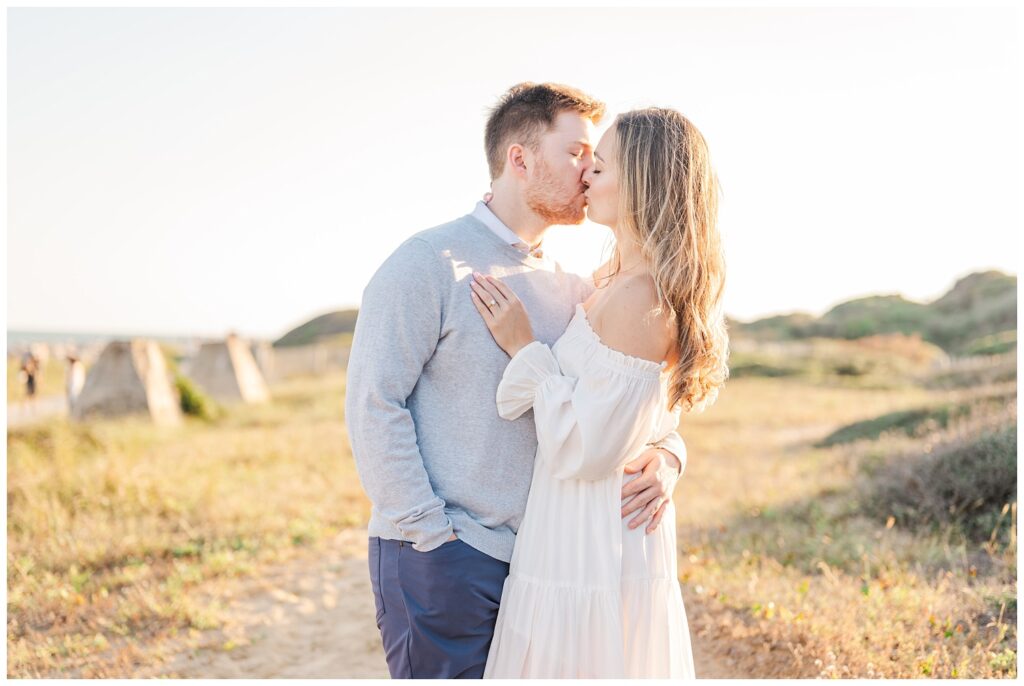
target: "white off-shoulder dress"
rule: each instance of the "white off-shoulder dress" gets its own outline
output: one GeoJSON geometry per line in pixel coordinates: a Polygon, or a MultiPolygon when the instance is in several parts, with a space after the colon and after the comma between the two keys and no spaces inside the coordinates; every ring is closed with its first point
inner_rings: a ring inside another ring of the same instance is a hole
{"type": "Polygon", "coordinates": [[[670,502],[658,528],[649,535],[643,525],[631,530],[620,514],[623,481],[640,475],[624,475],[624,465],[643,452],[647,444],[660,440],[678,426],[679,411],[669,412],[666,365],[623,354],[604,345],[589,324],[581,304],[565,332],[551,348],[537,341],[523,348],[510,361],[497,392],[498,413],[505,419],[515,419],[533,407],[539,444],[528,503],[517,535],[483,678],[563,677],[570,678],[632,677],[695,678],[688,624],[677,575],[675,509],[670,502]]]}

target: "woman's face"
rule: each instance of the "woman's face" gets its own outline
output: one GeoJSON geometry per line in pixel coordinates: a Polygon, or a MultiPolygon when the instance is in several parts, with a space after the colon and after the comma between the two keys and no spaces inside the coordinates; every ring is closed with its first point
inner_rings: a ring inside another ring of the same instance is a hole
{"type": "Polygon", "coordinates": [[[619,200],[619,186],[617,176],[617,137],[614,121],[612,126],[605,132],[594,152],[594,164],[584,173],[583,180],[588,189],[584,194],[587,200],[587,216],[593,222],[611,227],[617,225],[619,200]]]}

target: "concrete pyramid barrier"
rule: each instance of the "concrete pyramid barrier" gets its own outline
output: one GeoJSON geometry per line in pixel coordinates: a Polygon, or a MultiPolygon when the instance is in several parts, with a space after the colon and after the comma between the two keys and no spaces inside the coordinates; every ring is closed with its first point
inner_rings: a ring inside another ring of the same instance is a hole
{"type": "Polygon", "coordinates": [[[155,341],[143,339],[112,341],[104,349],[88,374],[83,388],[74,409],[73,418],[83,420],[98,417],[109,417],[145,413],[157,424],[170,425],[181,423],[180,404],[169,379],[167,366],[161,350],[155,341]]]}
{"type": "Polygon", "coordinates": [[[258,403],[270,401],[270,394],[263,376],[248,345],[232,333],[222,342],[204,343],[189,368],[189,376],[208,394],[217,400],[229,403],[233,402],[258,403]]]}

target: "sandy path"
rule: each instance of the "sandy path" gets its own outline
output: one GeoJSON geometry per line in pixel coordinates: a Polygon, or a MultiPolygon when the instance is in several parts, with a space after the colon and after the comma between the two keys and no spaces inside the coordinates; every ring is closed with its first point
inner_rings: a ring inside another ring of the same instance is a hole
{"type": "Polygon", "coordinates": [[[182,650],[148,676],[165,676],[185,678],[388,678],[388,673],[379,635],[374,619],[374,605],[368,572],[365,530],[350,530],[338,536],[328,555],[316,560],[299,559],[269,568],[258,577],[242,580],[229,596],[220,598],[226,607],[227,621],[222,629],[205,633],[199,648],[182,650]]]}
{"type": "Polygon", "coordinates": [[[723,640],[721,631],[715,631],[711,628],[720,623],[714,610],[706,607],[692,599],[686,598],[685,602],[691,635],[691,643],[694,657],[695,671],[698,678],[705,679],[748,679],[756,676],[755,672],[740,665],[751,651],[750,644],[738,640],[723,640]]]}
{"type": "Polygon", "coordinates": [[[26,401],[9,402],[7,408],[7,428],[13,428],[23,427],[56,416],[68,415],[68,407],[66,398],[62,396],[44,396],[35,398],[34,404],[26,401]]]}
{"type": "MultiPolygon", "coordinates": [[[[226,607],[228,619],[223,629],[203,633],[198,647],[182,649],[157,668],[137,675],[188,678],[383,678],[389,677],[374,616],[374,606],[367,567],[366,530],[350,530],[340,534],[325,557],[315,560],[300,559],[269,568],[259,577],[238,581],[235,588],[224,591],[219,599],[226,607]]],[[[741,677],[725,656],[719,656],[697,635],[693,636],[696,673],[703,678],[741,677]]],[[[692,631],[696,634],[693,617],[699,606],[688,607],[692,631]]]]}

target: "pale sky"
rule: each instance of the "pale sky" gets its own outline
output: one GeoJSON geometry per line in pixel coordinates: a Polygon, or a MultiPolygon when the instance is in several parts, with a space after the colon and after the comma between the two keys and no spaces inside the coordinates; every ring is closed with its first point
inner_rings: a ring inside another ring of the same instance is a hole
{"type": "MultiPolygon", "coordinates": [[[[359,305],[362,289],[380,262],[409,235],[467,213],[489,186],[482,141],[486,111],[507,87],[522,80],[568,82],[606,101],[611,114],[650,104],[678,108],[703,131],[723,186],[721,225],[727,265],[726,313],[743,321],[793,310],[819,314],[847,299],[881,292],[932,300],[972,270],[995,268],[1017,274],[1020,171],[1020,38],[1012,9],[447,9],[32,9],[8,9],[8,328],[22,330],[221,335],[231,328],[246,335],[274,337],[322,312],[359,305]]],[[[551,229],[544,246],[571,271],[589,273],[600,261],[608,229],[590,225],[551,229]]]]}

